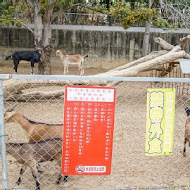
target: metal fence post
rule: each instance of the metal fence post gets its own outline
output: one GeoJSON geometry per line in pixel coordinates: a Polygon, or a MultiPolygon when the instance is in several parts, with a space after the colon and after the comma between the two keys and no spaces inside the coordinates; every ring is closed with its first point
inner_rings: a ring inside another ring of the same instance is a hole
{"type": "Polygon", "coordinates": [[[2,163],[2,175],[3,185],[3,189],[6,190],[8,189],[8,182],[7,167],[6,162],[7,164],[6,155],[6,150],[5,137],[4,120],[4,111],[3,94],[3,82],[4,81],[0,80],[0,151],[2,163]]]}

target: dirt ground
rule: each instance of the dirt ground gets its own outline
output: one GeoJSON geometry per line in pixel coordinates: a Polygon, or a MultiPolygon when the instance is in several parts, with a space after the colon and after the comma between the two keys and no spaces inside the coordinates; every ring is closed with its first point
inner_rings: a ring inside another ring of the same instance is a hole
{"type": "MultiPolygon", "coordinates": [[[[12,60],[7,60],[9,61],[3,61],[5,62],[0,61],[0,74],[14,74],[14,66],[12,60]]],[[[19,63],[18,68],[18,74],[31,74],[31,71],[30,64],[31,63],[22,61],[22,62],[19,63]]],[[[51,74],[54,75],[62,75],[64,70],[62,63],[52,62],[52,67],[51,74]]],[[[106,69],[98,68],[85,68],[85,72],[84,75],[91,75],[104,72],[108,71],[106,69]]],[[[78,67],[69,67],[69,75],[79,75],[78,67]]],[[[35,62],[34,69],[34,73],[37,74],[38,72],[38,66],[35,62]]],[[[87,63],[85,61],[84,66],[85,67],[87,63]]]]}
{"type": "MultiPolygon", "coordinates": [[[[180,189],[189,189],[190,181],[190,148],[187,147],[187,157],[182,156],[184,133],[184,125],[186,116],[183,109],[189,104],[189,100],[185,99],[177,95],[176,98],[176,113],[175,120],[174,143],[173,154],[170,156],[145,157],[146,118],[146,98],[147,88],[151,88],[153,84],[142,82],[122,82],[117,87],[117,92],[114,137],[112,165],[112,171],[111,175],[105,176],[70,176],[67,183],[62,182],[60,185],[55,184],[56,177],[58,174],[59,170],[54,161],[41,164],[45,172],[39,174],[39,178],[41,183],[41,189],[44,190],[64,189],[71,190],[100,190],[104,189],[108,190],[125,189],[139,189],[148,188],[163,189],[167,188],[180,189]]],[[[18,106],[15,109],[32,120],[51,123],[63,123],[63,99],[52,99],[48,101],[35,100],[37,102],[20,102],[18,106]]],[[[19,175],[20,165],[9,155],[7,155],[7,164],[10,189],[35,189],[35,183],[28,168],[25,174],[24,173],[22,184],[19,186],[15,183],[19,175]]],[[[18,123],[14,122],[5,124],[5,128],[7,136],[5,140],[13,142],[27,142],[26,133],[18,123]]],[[[11,69],[13,65],[5,66],[4,64],[0,64],[0,73],[15,73],[11,69]]],[[[19,73],[29,73],[30,69],[27,64],[19,64],[19,73]]],[[[85,69],[85,75],[89,75],[103,72],[106,70],[98,69],[85,69]]],[[[53,85],[47,88],[43,86],[39,88],[48,91],[58,89],[53,85]]],[[[54,68],[54,74],[59,74],[63,68],[54,68]]],[[[5,102],[5,109],[14,103],[12,102],[5,102]]],[[[75,68],[70,69],[72,74],[77,74],[77,69],[75,68]]],[[[155,83],[154,88],[159,87],[159,83],[155,83]]],[[[0,189],[2,188],[0,184],[0,189]]]]}

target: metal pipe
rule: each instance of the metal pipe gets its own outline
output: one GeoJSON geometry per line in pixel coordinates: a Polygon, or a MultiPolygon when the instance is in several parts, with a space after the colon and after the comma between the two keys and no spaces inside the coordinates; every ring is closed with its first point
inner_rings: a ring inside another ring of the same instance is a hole
{"type": "Polygon", "coordinates": [[[3,188],[4,190],[8,190],[8,182],[7,167],[6,150],[5,138],[5,134],[4,119],[4,111],[3,94],[3,82],[4,81],[0,80],[0,152],[1,156],[2,170],[2,174],[3,180],[2,178],[3,184],[3,188]]]}

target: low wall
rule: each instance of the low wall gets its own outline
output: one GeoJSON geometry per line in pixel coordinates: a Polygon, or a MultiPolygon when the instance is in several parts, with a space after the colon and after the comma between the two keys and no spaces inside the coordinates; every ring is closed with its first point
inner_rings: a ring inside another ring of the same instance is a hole
{"type": "MultiPolygon", "coordinates": [[[[60,58],[55,56],[55,51],[58,49],[62,49],[65,53],[70,54],[88,54],[89,56],[86,67],[96,67],[109,69],[124,64],[140,57],[142,53],[143,36],[144,32],[144,28],[134,27],[130,28],[126,30],[121,27],[97,26],[87,26],[57,25],[52,25],[53,32],[52,33],[52,46],[53,46],[51,59],[53,64],[60,63],[60,58]]],[[[28,30],[23,28],[18,28],[12,27],[10,28],[0,28],[0,62],[2,62],[6,56],[10,54],[16,50],[27,49],[34,49],[34,38],[32,33],[28,30]]],[[[180,38],[185,36],[190,33],[190,30],[165,31],[160,29],[151,29],[150,42],[150,51],[160,50],[159,49],[158,45],[153,42],[153,37],[161,37],[171,44],[175,45],[179,43],[180,38]]],[[[186,51],[189,52],[190,48],[190,42],[186,46],[186,51]]],[[[28,25],[28,27],[33,27],[33,25],[28,25]]]]}

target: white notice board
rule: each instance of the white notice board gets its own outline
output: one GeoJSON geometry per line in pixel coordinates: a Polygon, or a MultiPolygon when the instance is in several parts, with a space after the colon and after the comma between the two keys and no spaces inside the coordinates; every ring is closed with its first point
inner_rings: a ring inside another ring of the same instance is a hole
{"type": "Polygon", "coordinates": [[[177,59],[179,60],[176,60],[180,62],[180,66],[182,71],[182,73],[186,74],[190,74],[190,59],[177,59]]]}

